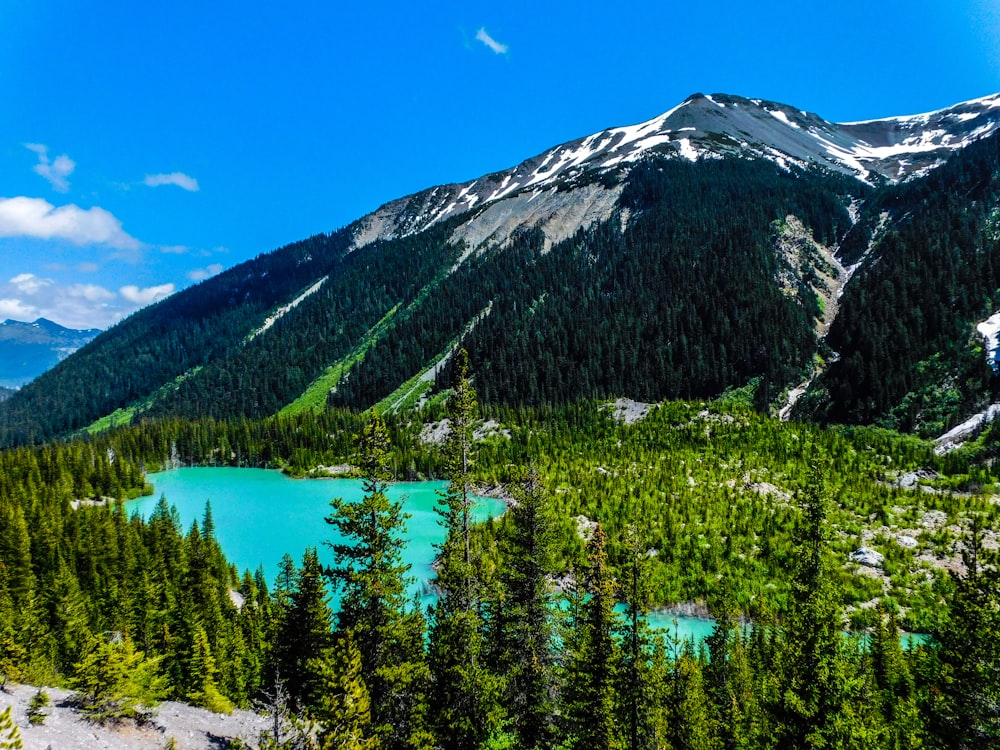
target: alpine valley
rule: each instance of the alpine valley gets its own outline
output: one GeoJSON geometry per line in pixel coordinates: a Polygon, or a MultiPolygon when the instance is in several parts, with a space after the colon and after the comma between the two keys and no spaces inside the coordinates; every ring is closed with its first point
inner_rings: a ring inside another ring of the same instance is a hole
{"type": "Polygon", "coordinates": [[[1000,94],[922,115],[838,124],[783,104],[726,95],[695,95],[654,120],[565,143],[505,171],[397,199],[343,228],[270,251],[138,312],[109,329],[0,403],[0,748],[45,745],[95,746],[102,723],[116,748],[145,732],[142,747],[386,750],[904,748],[1000,748],[1000,504],[997,352],[1000,314],[1000,94]],[[212,474],[227,483],[197,519],[163,494],[141,514],[129,505],[182,466],[200,508],[212,474]],[[306,538],[305,550],[255,549],[253,560],[282,559],[277,569],[237,570],[220,542],[234,534],[282,547],[275,515],[306,538]],[[393,480],[448,480],[425,488],[436,512],[411,515],[387,492],[393,480]],[[300,517],[291,493],[252,503],[238,482],[251,480],[322,496],[300,517]],[[254,707],[268,714],[213,722],[174,704],[155,730],[151,706],[168,698],[221,714],[254,707]],[[425,541],[423,604],[403,553],[409,531],[425,541]],[[699,618],[701,642],[653,626],[679,616],[699,618]],[[476,523],[476,497],[493,496],[499,515],[476,523]],[[337,484],[306,477],[361,479],[352,498],[337,484]],[[249,468],[283,470],[299,482],[249,468]]]}
{"type": "Polygon", "coordinates": [[[873,423],[934,437],[978,412],[992,400],[994,339],[987,344],[975,328],[1000,308],[1000,94],[927,114],[839,124],[783,104],[734,96],[697,94],[650,122],[607,130],[551,149],[514,167],[464,184],[442,185],[386,204],[348,226],[273,250],[136,313],[0,405],[0,444],[15,445],[155,415],[253,418],[332,405],[398,411],[433,395],[440,366],[461,343],[476,363],[476,387],[484,402],[532,405],[621,396],[643,401],[711,396],[752,382],[759,407],[824,421],[873,423]]]}

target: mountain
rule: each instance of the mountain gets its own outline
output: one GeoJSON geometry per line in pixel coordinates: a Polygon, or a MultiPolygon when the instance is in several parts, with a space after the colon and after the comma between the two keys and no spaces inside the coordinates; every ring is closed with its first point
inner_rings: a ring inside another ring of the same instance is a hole
{"type": "Polygon", "coordinates": [[[49,369],[96,337],[101,332],[96,329],[80,330],[68,329],[44,318],[40,318],[30,323],[8,319],[0,324],[0,387],[15,388],[23,385],[49,369]]]}
{"type": "Polygon", "coordinates": [[[1000,307],[1000,94],[927,114],[839,124],[783,104],[734,96],[698,94],[649,122],[604,131],[551,149],[514,167],[464,184],[438,186],[387,204],[348,226],[264,254],[131,316],[0,405],[0,443],[20,443],[150,415],[253,417],[332,405],[399,410],[435,396],[437,381],[459,343],[470,350],[480,397],[495,404],[560,403],[583,397],[706,397],[752,382],[760,406],[825,420],[868,422],[929,433],[962,420],[991,399],[995,380],[975,327],[1000,307]]]}

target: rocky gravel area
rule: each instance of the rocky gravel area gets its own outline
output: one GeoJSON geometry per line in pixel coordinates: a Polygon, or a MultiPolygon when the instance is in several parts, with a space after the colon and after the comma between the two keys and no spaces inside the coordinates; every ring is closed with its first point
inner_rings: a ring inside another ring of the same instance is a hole
{"type": "Polygon", "coordinates": [[[167,747],[172,737],[178,750],[219,750],[229,747],[233,739],[241,739],[250,747],[256,747],[260,733],[269,726],[267,717],[248,711],[234,711],[231,715],[219,714],[177,702],[164,702],[158,706],[150,723],[140,726],[128,721],[117,727],[106,727],[89,722],[67,703],[70,691],[46,687],[52,703],[45,711],[48,715],[43,724],[31,726],[27,718],[28,702],[38,689],[33,686],[8,684],[6,692],[0,690],[0,712],[9,705],[13,706],[13,716],[20,730],[25,750],[158,750],[167,747]]]}

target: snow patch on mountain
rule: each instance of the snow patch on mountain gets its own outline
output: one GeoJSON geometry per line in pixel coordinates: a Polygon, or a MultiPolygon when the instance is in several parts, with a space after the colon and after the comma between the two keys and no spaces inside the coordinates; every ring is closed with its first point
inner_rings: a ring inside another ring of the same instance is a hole
{"type": "Polygon", "coordinates": [[[999,347],[1000,349],[1000,311],[981,322],[977,324],[976,329],[984,339],[986,346],[986,351],[987,361],[995,373],[998,369],[996,358],[999,347]]]}
{"type": "Polygon", "coordinates": [[[836,124],[810,113],[773,102],[719,94],[708,96],[695,94],[663,114],[639,124],[608,129],[553,148],[514,167],[465,184],[444,185],[389,203],[356,224],[353,247],[360,247],[380,239],[390,239],[420,232],[448,217],[515,199],[520,207],[542,198],[553,188],[570,193],[598,182],[600,176],[610,172],[623,179],[633,164],[654,154],[695,162],[708,158],[744,157],[770,160],[786,171],[820,167],[842,172],[869,183],[873,172],[892,182],[923,174],[941,164],[951,153],[996,132],[1000,123],[1000,95],[994,95],[930,113],[836,124]]]}

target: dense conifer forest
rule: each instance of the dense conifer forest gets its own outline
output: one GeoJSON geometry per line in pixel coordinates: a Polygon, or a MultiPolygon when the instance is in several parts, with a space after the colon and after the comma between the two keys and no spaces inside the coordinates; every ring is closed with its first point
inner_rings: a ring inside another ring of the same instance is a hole
{"type": "Polygon", "coordinates": [[[999,742],[997,656],[1000,613],[994,554],[998,517],[990,496],[996,478],[978,463],[989,442],[940,458],[922,441],[877,428],[831,428],[775,421],[754,411],[752,387],[712,402],[665,402],[631,425],[614,416],[615,405],[589,402],[540,409],[479,407],[465,356],[458,356],[447,401],[422,413],[387,417],[334,410],[258,421],[154,420],[86,438],[0,452],[0,680],[71,686],[80,709],[99,722],[141,717],[159,700],[172,697],[221,712],[248,705],[275,712],[277,735],[263,738],[264,748],[565,748],[990,747],[999,742]],[[236,571],[216,542],[211,506],[187,529],[164,497],[146,521],[129,514],[122,500],[147,492],[143,470],[183,464],[270,466],[301,474],[313,466],[345,462],[365,481],[365,498],[357,503],[332,502],[327,521],[349,541],[334,546],[334,566],[322,566],[314,549],[272,571],[236,571]],[[423,611],[403,594],[408,573],[400,558],[402,508],[384,495],[388,481],[431,476],[450,479],[439,505],[446,537],[439,549],[436,605],[423,611]],[[642,617],[653,607],[694,601],[716,617],[715,632],[701,645],[651,631],[642,617]],[[508,512],[477,527],[467,521],[475,492],[497,491],[511,499],[508,512]],[[874,578],[848,556],[864,539],[886,552],[884,566],[874,578]],[[927,515],[943,514],[949,523],[919,532],[919,551],[895,543],[899,529],[918,526],[927,515]],[[421,441],[424,424],[447,418],[450,428],[442,444],[421,441]],[[961,575],[946,572],[933,561],[960,561],[961,575]],[[900,626],[928,636],[906,646],[900,626]],[[919,469],[922,487],[901,480],[919,469]],[[342,603],[337,613],[328,604],[335,589],[342,603]]]}

